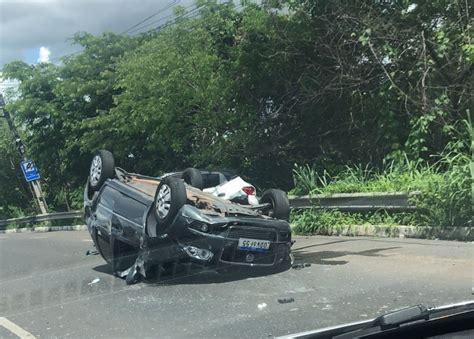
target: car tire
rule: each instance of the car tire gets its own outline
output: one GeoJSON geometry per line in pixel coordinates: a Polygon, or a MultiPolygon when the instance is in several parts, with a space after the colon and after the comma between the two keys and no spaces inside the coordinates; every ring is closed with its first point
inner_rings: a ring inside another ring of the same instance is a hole
{"type": "Polygon", "coordinates": [[[201,190],[204,188],[203,177],[201,173],[198,169],[194,168],[187,168],[182,174],[181,178],[189,185],[201,190]]]}
{"type": "Polygon", "coordinates": [[[162,228],[166,228],[170,226],[181,207],[185,205],[187,200],[186,194],[186,190],[183,180],[170,177],[165,177],[158,186],[156,191],[153,206],[153,211],[158,225],[162,228]]]}
{"type": "Polygon", "coordinates": [[[99,150],[94,156],[91,162],[89,174],[89,188],[93,191],[97,191],[100,189],[107,179],[114,178],[115,176],[115,167],[114,158],[111,152],[104,150],[99,150]]]}
{"type": "Polygon", "coordinates": [[[284,191],[277,189],[267,189],[263,194],[260,200],[260,204],[268,203],[272,206],[263,211],[263,214],[274,218],[288,221],[289,219],[290,210],[288,197],[284,191]]]}

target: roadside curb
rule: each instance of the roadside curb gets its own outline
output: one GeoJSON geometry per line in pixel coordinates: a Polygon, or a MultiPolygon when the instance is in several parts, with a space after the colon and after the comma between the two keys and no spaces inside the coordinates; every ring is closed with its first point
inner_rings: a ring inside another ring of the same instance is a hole
{"type": "MultiPolygon", "coordinates": [[[[376,225],[350,225],[348,226],[336,227],[336,226],[311,234],[312,235],[323,235],[362,236],[408,238],[435,239],[447,240],[474,241],[474,232],[472,227],[440,227],[418,226],[398,226],[376,225]]],[[[14,229],[0,230],[0,234],[19,233],[39,233],[59,231],[83,231],[87,230],[87,225],[76,225],[74,226],[53,226],[49,227],[19,228],[14,229]]],[[[293,229],[295,224],[291,224],[293,229]]],[[[296,234],[299,235],[308,235],[306,234],[296,234]]]]}
{"type": "MultiPolygon", "coordinates": [[[[436,239],[445,240],[474,241],[474,232],[472,227],[441,227],[419,226],[400,226],[378,225],[350,225],[346,226],[333,226],[328,228],[324,228],[310,235],[330,235],[353,236],[363,236],[405,238],[436,239]]],[[[296,225],[292,224],[293,229],[296,225]]]]}
{"type": "Polygon", "coordinates": [[[87,230],[87,226],[85,225],[77,225],[73,226],[60,226],[42,227],[26,228],[28,227],[22,228],[0,230],[0,234],[19,233],[42,233],[46,232],[63,231],[82,231],[87,230]]]}

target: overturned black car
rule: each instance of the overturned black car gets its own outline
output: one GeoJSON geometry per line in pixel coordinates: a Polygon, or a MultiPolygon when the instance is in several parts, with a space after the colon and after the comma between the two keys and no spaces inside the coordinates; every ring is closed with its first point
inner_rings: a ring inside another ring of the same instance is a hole
{"type": "Polygon", "coordinates": [[[130,173],[115,166],[113,156],[109,151],[101,150],[93,158],[84,194],[85,217],[88,228],[97,250],[112,268],[114,274],[126,279],[127,283],[133,283],[145,278],[160,276],[162,271],[173,270],[180,264],[209,268],[240,266],[248,266],[252,271],[260,268],[281,269],[290,265],[291,247],[291,230],[287,221],[268,217],[278,210],[278,214],[289,216],[289,204],[285,193],[279,190],[270,190],[275,198],[256,206],[244,206],[224,200],[186,184],[183,180],[174,176],[151,177],[130,173]]]}

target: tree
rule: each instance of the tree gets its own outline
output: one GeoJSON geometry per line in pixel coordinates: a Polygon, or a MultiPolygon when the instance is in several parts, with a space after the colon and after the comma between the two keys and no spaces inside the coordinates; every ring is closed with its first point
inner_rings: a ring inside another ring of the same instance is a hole
{"type": "Polygon", "coordinates": [[[10,105],[18,125],[24,127],[30,149],[44,174],[50,204],[63,208],[79,204],[91,153],[102,147],[113,151],[119,165],[134,171],[152,174],[194,166],[202,168],[232,168],[261,187],[278,186],[289,189],[292,185],[292,168],[295,163],[312,163],[317,169],[338,172],[345,164],[371,163],[374,167],[381,166],[384,160],[407,156],[414,160],[436,161],[433,156],[443,151],[468,152],[457,131],[472,104],[473,58],[471,3],[451,0],[427,1],[322,1],[273,0],[264,6],[246,3],[238,11],[232,2],[203,1],[197,1],[199,10],[194,17],[187,16],[182,8],[178,10],[175,22],[152,32],[132,38],[109,33],[97,36],[85,33],[77,33],[72,40],[84,48],[80,53],[65,58],[61,65],[41,64],[33,66],[16,61],[4,67],[4,74],[21,80],[19,99],[10,105]]]}
{"type": "Polygon", "coordinates": [[[86,137],[85,133],[94,128],[91,120],[109,110],[113,104],[113,96],[118,92],[114,89],[115,79],[115,66],[118,59],[124,52],[135,45],[135,40],[115,34],[108,34],[98,37],[85,33],[77,33],[72,40],[84,48],[80,54],[66,57],[61,65],[42,63],[34,66],[19,62],[8,63],[3,69],[4,76],[21,80],[19,88],[20,98],[9,105],[10,110],[15,113],[15,120],[27,131],[26,136],[30,156],[35,159],[45,178],[45,188],[50,205],[60,208],[79,208],[81,201],[80,189],[86,180],[89,161],[93,152],[104,146],[94,142],[94,134],[100,135],[102,131],[95,130],[86,137]]]}
{"type": "Polygon", "coordinates": [[[24,213],[34,212],[33,203],[31,199],[31,194],[26,183],[23,178],[20,171],[20,158],[16,152],[13,138],[4,119],[0,119],[0,218],[7,218],[19,216],[24,213]]]}

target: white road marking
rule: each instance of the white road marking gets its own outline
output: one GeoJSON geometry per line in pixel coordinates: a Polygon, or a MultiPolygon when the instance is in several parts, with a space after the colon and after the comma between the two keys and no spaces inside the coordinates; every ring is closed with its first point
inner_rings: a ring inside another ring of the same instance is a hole
{"type": "Polygon", "coordinates": [[[45,239],[48,237],[44,236],[33,236],[35,237],[30,237],[30,239],[45,239]]]}
{"type": "Polygon", "coordinates": [[[2,326],[8,330],[12,333],[21,338],[35,339],[36,337],[34,336],[30,333],[20,327],[7,319],[3,317],[0,317],[0,326],[2,326]]]}
{"type": "Polygon", "coordinates": [[[82,241],[87,242],[92,242],[92,239],[82,239],[82,241]]]}

